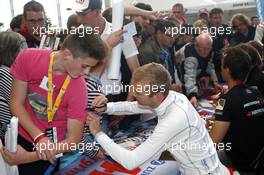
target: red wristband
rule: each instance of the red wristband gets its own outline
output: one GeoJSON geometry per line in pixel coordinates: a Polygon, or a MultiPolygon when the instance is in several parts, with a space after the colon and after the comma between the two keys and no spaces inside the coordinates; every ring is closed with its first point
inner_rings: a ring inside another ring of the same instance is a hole
{"type": "Polygon", "coordinates": [[[45,133],[42,133],[38,135],[34,138],[34,143],[37,144],[42,138],[47,137],[45,133]]]}

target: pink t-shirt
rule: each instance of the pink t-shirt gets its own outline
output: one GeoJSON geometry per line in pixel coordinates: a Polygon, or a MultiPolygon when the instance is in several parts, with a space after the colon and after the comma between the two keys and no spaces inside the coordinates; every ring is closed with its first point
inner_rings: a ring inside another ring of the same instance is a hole
{"type": "MultiPolygon", "coordinates": [[[[47,90],[40,87],[41,81],[42,83],[44,77],[47,77],[48,69],[50,58],[51,50],[33,49],[27,49],[19,53],[19,54],[11,68],[11,74],[17,79],[27,83],[28,93],[24,105],[34,123],[40,130],[45,131],[46,128],[57,127],[58,142],[64,139],[66,135],[67,131],[67,119],[69,118],[78,120],[84,123],[86,115],[87,97],[87,92],[84,79],[82,78],[72,79],[63,97],[60,105],[53,119],[52,125],[49,125],[47,121],[47,90]]],[[[53,94],[53,105],[58,94],[67,75],[68,74],[58,75],[53,75],[53,84],[55,87],[53,94]]],[[[19,130],[19,134],[24,137],[27,141],[33,142],[31,137],[20,125],[19,130]]]]}

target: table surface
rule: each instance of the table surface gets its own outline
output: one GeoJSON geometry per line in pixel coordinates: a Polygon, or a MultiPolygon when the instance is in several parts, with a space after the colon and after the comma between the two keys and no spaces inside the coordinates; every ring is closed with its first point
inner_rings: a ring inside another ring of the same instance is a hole
{"type": "MultiPolygon", "coordinates": [[[[83,154],[71,164],[63,169],[56,174],[59,175],[66,175],[70,174],[81,175],[89,175],[87,174],[96,175],[125,175],[129,174],[134,175],[142,175],[146,174],[157,175],[179,175],[179,170],[178,163],[175,161],[153,160],[141,166],[134,170],[130,171],[124,168],[110,158],[103,160],[91,159],[83,154]]],[[[120,130],[111,137],[115,142],[128,149],[132,150],[146,140],[152,133],[157,123],[157,118],[153,118],[143,122],[139,121],[132,123],[129,129],[125,131],[120,130]]],[[[202,116],[200,117],[208,116],[212,116],[214,113],[214,107],[211,105],[209,100],[201,99],[199,104],[200,104],[197,110],[202,116]]]]}

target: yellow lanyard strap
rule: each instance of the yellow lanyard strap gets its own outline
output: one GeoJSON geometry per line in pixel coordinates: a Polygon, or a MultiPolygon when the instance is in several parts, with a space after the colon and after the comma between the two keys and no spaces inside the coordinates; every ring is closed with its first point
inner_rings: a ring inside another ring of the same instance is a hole
{"type": "Polygon", "coordinates": [[[51,54],[50,62],[48,70],[48,94],[47,98],[48,106],[48,123],[52,123],[54,116],[56,112],[60,105],[61,101],[62,98],[71,80],[71,77],[68,75],[64,81],[64,82],[56,99],[53,107],[53,91],[52,74],[52,68],[54,61],[54,53],[51,54]]]}

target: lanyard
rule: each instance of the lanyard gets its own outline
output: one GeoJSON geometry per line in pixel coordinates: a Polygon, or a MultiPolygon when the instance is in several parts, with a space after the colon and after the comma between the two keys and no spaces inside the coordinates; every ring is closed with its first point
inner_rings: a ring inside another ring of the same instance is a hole
{"type": "Polygon", "coordinates": [[[68,75],[64,81],[64,82],[56,99],[53,107],[53,91],[52,74],[52,68],[54,61],[54,55],[52,52],[51,56],[48,71],[48,94],[47,98],[48,106],[48,123],[51,124],[55,114],[57,110],[58,109],[61,102],[61,100],[71,80],[71,77],[68,75]]]}

